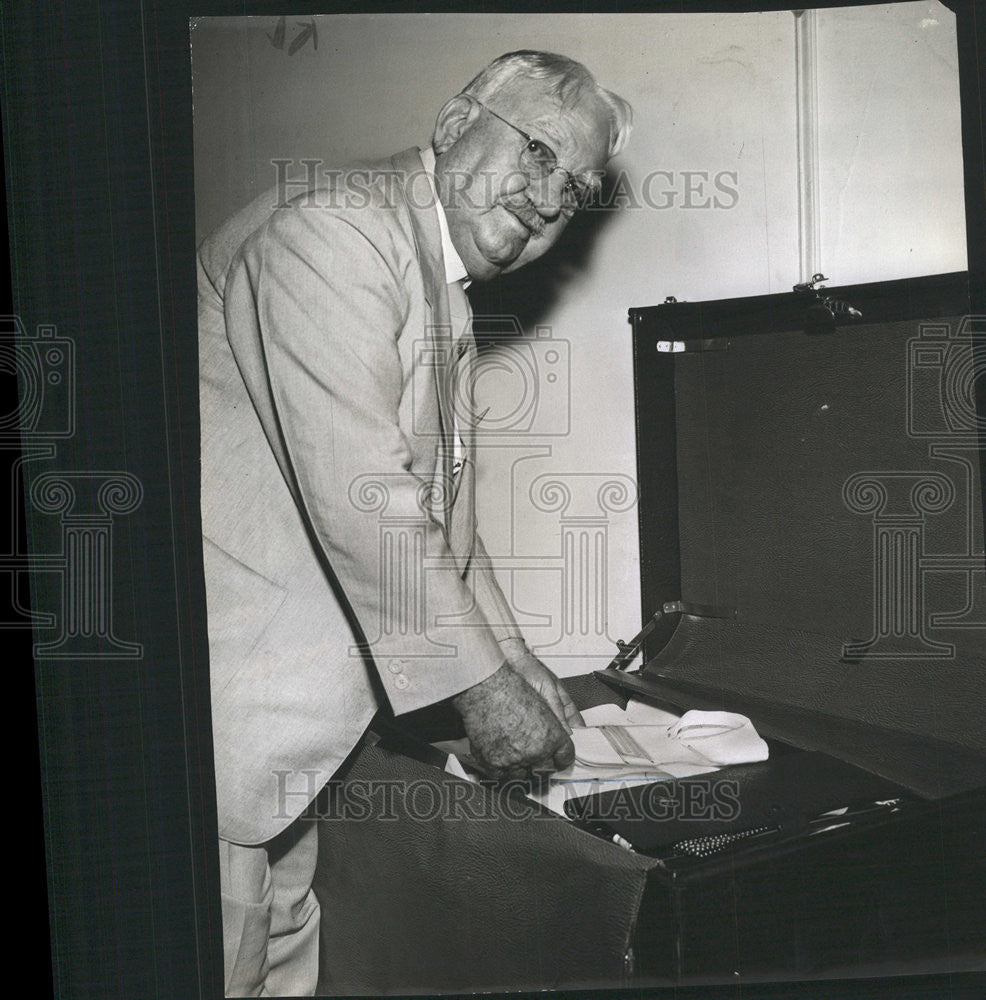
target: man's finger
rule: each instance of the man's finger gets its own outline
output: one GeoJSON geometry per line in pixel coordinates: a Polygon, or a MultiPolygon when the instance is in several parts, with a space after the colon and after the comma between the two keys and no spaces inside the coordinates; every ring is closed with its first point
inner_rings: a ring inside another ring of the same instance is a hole
{"type": "Polygon", "coordinates": [[[568,713],[565,706],[559,686],[553,682],[549,682],[544,684],[539,693],[540,693],[551,709],[553,713],[568,733],[571,733],[571,726],[567,719],[568,713]]]}
{"type": "Polygon", "coordinates": [[[560,683],[557,688],[560,699],[564,710],[565,720],[570,728],[585,727],[584,719],[565,689],[560,683]]]}

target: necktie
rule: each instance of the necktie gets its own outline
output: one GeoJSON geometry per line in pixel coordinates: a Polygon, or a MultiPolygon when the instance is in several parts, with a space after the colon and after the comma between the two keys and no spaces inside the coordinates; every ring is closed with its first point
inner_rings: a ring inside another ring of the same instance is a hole
{"type": "Polygon", "coordinates": [[[466,456],[463,436],[471,424],[471,414],[469,410],[471,395],[469,366],[471,362],[470,349],[473,343],[472,330],[472,313],[462,282],[458,281],[448,285],[452,342],[449,372],[449,394],[453,415],[452,442],[453,474],[458,475],[466,456]]]}
{"type": "Polygon", "coordinates": [[[472,330],[472,312],[461,281],[448,284],[449,308],[452,338],[451,353],[447,373],[449,398],[453,415],[452,440],[444,445],[451,448],[453,478],[453,503],[449,524],[449,545],[463,569],[471,552],[474,535],[474,480],[471,369],[475,354],[475,343],[472,330]]]}

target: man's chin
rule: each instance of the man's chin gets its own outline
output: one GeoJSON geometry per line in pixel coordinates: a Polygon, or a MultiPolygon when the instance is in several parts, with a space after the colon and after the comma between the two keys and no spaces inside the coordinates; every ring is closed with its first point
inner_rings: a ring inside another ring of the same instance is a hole
{"type": "Polygon", "coordinates": [[[529,241],[529,232],[526,236],[477,247],[485,263],[495,269],[498,273],[510,269],[520,258],[529,241]]]}

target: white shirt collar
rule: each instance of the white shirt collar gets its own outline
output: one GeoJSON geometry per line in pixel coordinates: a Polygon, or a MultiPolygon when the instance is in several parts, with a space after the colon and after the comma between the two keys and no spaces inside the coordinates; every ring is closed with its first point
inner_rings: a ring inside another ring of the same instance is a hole
{"type": "Polygon", "coordinates": [[[446,282],[450,284],[459,281],[463,281],[463,287],[468,287],[470,281],[468,272],[453,244],[450,235],[444,208],[437,193],[434,180],[436,156],[430,145],[419,150],[425,171],[435,195],[435,202],[441,238],[445,270],[446,282]]]}

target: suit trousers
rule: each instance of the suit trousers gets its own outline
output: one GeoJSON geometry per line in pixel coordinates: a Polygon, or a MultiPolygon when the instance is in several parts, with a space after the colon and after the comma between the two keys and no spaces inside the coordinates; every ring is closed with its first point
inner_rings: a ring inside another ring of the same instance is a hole
{"type": "Polygon", "coordinates": [[[312,886],[317,857],[318,825],[314,815],[304,814],[267,844],[247,846],[219,840],[226,997],[280,997],[313,996],[317,985],[320,911],[312,886]]]}

